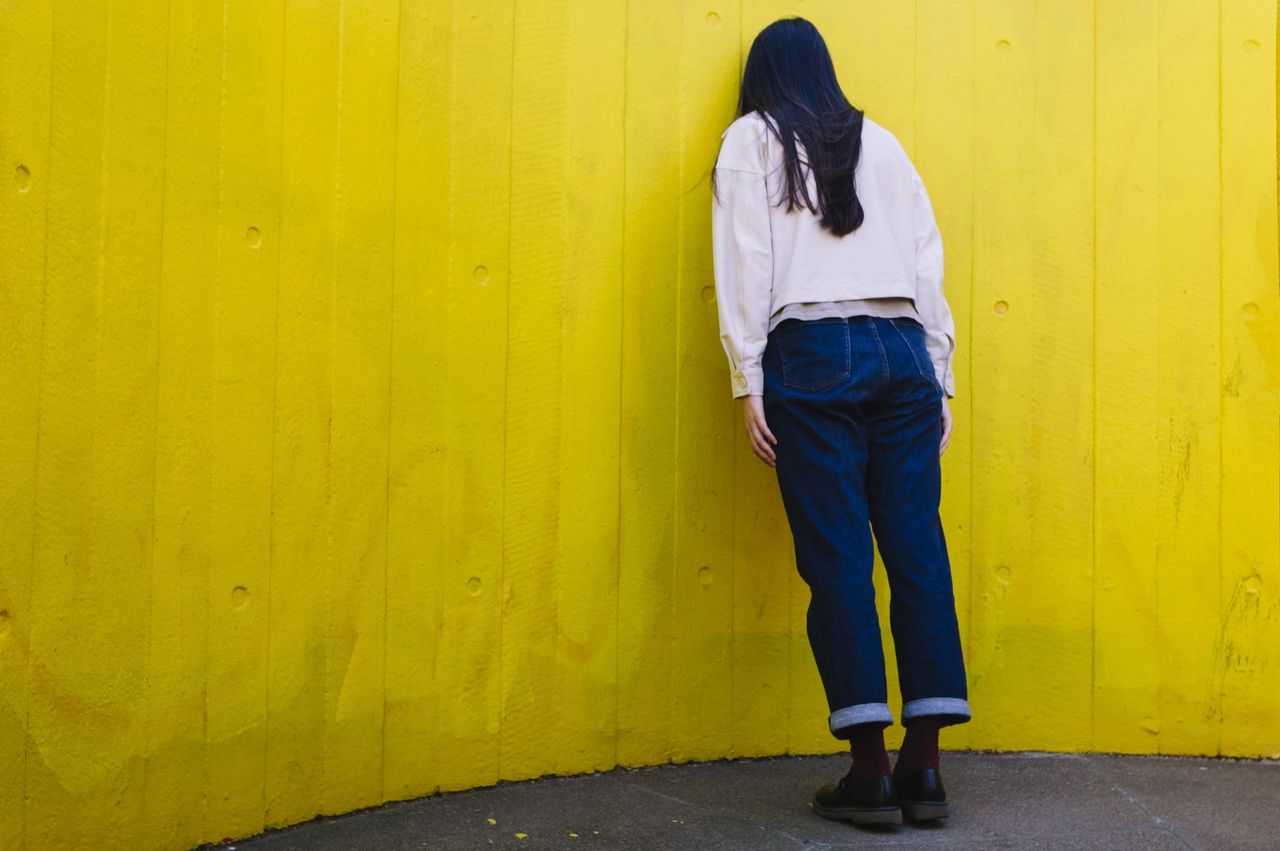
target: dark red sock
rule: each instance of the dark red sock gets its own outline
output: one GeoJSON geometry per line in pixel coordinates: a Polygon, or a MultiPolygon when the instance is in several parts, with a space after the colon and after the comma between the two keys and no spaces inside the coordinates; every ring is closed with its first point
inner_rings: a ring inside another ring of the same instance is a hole
{"type": "Polygon", "coordinates": [[[913,772],[926,768],[939,769],[939,754],[938,737],[940,725],[935,717],[926,716],[913,720],[906,725],[906,732],[897,763],[897,770],[903,773],[913,772]]]}
{"type": "Polygon", "coordinates": [[[883,727],[877,724],[860,724],[852,728],[852,734],[850,738],[852,758],[852,766],[848,775],[856,777],[879,777],[890,773],[889,759],[885,747],[883,735],[883,727]]]}

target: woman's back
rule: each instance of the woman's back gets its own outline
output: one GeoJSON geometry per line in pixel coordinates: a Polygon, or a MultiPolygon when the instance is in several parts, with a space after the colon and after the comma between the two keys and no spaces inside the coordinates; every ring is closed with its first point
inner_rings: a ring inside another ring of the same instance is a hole
{"type": "MultiPolygon", "coordinates": [[[[772,259],[772,311],[788,303],[885,297],[916,298],[916,260],[917,240],[915,210],[918,177],[907,155],[893,134],[869,118],[863,117],[861,152],[854,179],[865,217],[861,227],[845,237],[836,237],[820,225],[818,216],[804,206],[789,212],[784,204],[783,150],[757,111],[736,119],[722,134],[723,142],[717,165],[722,177],[728,170],[762,176],[767,200],[772,259]]],[[[817,196],[813,173],[803,168],[810,198],[817,196]]],[[[797,150],[802,163],[806,160],[803,144],[797,139],[797,150]]]]}
{"type": "MultiPolygon", "coordinates": [[[[722,341],[729,358],[734,396],[759,392],[762,376],[759,360],[774,319],[786,305],[877,299],[910,299],[927,333],[931,360],[948,395],[955,394],[950,362],[955,345],[953,320],[942,293],[943,261],[941,239],[923,183],[902,146],[891,132],[867,117],[862,118],[861,149],[853,180],[865,216],[860,227],[841,238],[821,226],[819,217],[804,205],[790,210],[785,202],[784,149],[758,110],[736,119],[724,132],[716,167],[716,186],[712,219],[714,264],[722,341]]],[[[815,180],[807,168],[804,145],[797,138],[796,149],[810,198],[816,197],[815,180]]]]}

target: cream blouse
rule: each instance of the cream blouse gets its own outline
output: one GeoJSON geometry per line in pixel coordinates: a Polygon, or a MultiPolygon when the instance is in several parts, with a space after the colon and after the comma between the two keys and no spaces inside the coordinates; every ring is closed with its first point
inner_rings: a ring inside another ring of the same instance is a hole
{"type": "MultiPolygon", "coordinates": [[[[951,366],[955,348],[954,321],[942,291],[943,261],[941,239],[923,183],[901,145],[889,131],[864,116],[861,153],[854,177],[865,217],[859,229],[840,239],[821,227],[817,217],[805,207],[789,213],[778,202],[783,196],[782,148],[755,111],[734,121],[722,134],[722,144],[716,165],[718,192],[712,203],[713,261],[721,340],[729,362],[733,397],[763,394],[762,357],[769,331],[785,316],[848,315],[865,312],[877,315],[913,315],[925,327],[927,345],[938,381],[948,396],[956,395],[951,366]]],[[[813,175],[804,170],[810,197],[817,197],[813,175]]],[[[802,164],[805,160],[803,145],[796,143],[802,164]]]]}

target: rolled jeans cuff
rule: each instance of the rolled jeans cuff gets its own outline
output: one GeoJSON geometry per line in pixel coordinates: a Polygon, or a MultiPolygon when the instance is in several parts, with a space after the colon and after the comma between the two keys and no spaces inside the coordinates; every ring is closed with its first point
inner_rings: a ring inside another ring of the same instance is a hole
{"type": "Polygon", "coordinates": [[[846,728],[862,724],[874,723],[886,726],[892,724],[892,716],[887,703],[866,703],[842,708],[830,714],[829,719],[829,726],[832,734],[839,738],[845,738],[840,732],[846,728]]]}
{"type": "Polygon", "coordinates": [[[902,708],[902,719],[904,724],[913,719],[926,716],[941,716],[941,725],[944,726],[966,722],[972,717],[967,699],[948,697],[934,697],[914,700],[906,702],[902,708]]]}

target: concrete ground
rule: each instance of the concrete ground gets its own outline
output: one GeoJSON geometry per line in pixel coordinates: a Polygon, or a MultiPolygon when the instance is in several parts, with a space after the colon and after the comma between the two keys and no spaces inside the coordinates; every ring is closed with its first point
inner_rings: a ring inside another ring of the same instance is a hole
{"type": "Polygon", "coordinates": [[[1280,762],[1094,755],[1004,754],[953,752],[943,754],[942,770],[953,812],[946,822],[871,829],[825,820],[810,812],[813,789],[846,771],[848,756],[768,758],[614,771],[592,775],[521,782],[391,804],[341,817],[327,817],[234,843],[242,851],[338,851],[416,849],[661,849],[735,850],[872,848],[1001,849],[1201,849],[1280,849],[1280,762]]]}

